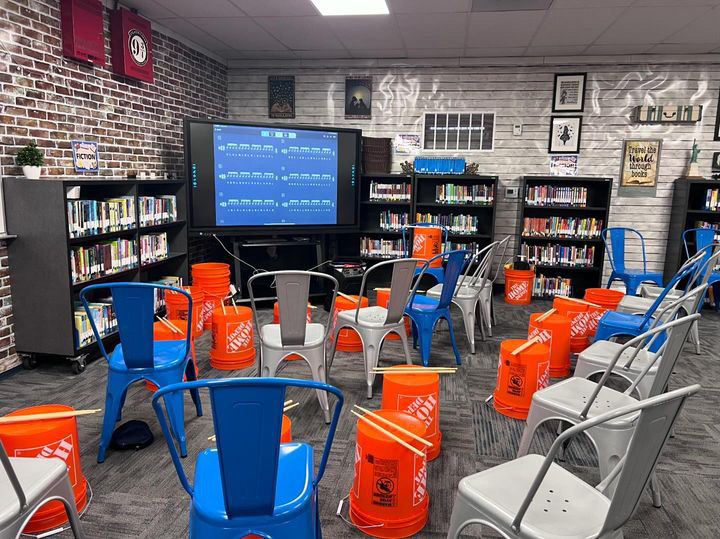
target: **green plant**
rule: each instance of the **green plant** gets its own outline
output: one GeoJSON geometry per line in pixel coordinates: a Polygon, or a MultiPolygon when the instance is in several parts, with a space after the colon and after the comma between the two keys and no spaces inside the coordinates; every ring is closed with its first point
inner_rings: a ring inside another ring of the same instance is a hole
{"type": "Polygon", "coordinates": [[[30,143],[18,151],[16,159],[18,166],[42,166],[44,163],[44,153],[39,149],[35,143],[30,143]]]}

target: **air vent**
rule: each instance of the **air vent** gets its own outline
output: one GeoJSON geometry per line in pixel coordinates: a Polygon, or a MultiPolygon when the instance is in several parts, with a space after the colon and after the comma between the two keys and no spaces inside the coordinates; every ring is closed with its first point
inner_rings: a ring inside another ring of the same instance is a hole
{"type": "Polygon", "coordinates": [[[473,0],[471,12],[490,12],[513,11],[522,11],[545,10],[549,8],[554,0],[473,0]]]}

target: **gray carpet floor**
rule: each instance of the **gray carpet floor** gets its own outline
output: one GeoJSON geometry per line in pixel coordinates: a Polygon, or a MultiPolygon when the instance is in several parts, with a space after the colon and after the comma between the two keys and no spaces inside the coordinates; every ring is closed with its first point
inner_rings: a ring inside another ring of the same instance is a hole
{"type": "MultiPolygon", "coordinates": [[[[701,322],[702,354],[696,355],[688,344],[671,381],[671,388],[698,382],[704,387],[701,393],[689,401],[659,462],[658,475],[664,502],[662,509],[652,507],[648,494],[644,495],[636,513],[624,530],[626,538],[717,538],[720,534],[720,377],[718,348],[720,315],[705,308],[701,322]]],[[[463,363],[456,375],[441,377],[441,427],[443,434],[441,455],[428,465],[429,521],[417,538],[436,539],[445,537],[458,482],[462,477],[514,458],[524,422],[505,417],[483,403],[494,387],[500,340],[525,337],[529,313],[548,309],[549,302],[536,302],[530,307],[507,306],[497,297],[497,324],[492,338],[478,344],[476,354],[471,355],[458,312],[454,321],[463,363]]],[[[187,536],[189,499],[178,480],[150,402],[150,393],[139,384],[129,390],[122,420],[142,419],[148,422],[157,439],[151,446],[138,452],[109,451],[105,463],[97,464],[96,455],[102,420],[101,414],[79,418],[82,466],[95,496],[82,520],[88,538],[178,538],[187,536]]],[[[323,533],[326,538],[348,538],[364,536],[335,515],[339,499],[347,495],[353,480],[355,418],[347,411],[355,403],[375,409],[380,407],[382,379],[376,379],[374,399],[366,400],[361,353],[337,353],[329,381],[343,391],[346,401],[319,494],[323,533]]],[[[0,414],[36,404],[60,403],[79,408],[103,408],[107,370],[105,360],[97,360],[78,376],[71,375],[66,362],[44,362],[34,371],[19,371],[0,379],[0,414]]],[[[288,396],[303,403],[287,414],[292,417],[294,439],[314,444],[318,462],[326,430],[315,395],[292,392],[288,396]]],[[[183,462],[190,477],[197,453],[212,445],[206,440],[213,432],[209,401],[205,400],[205,417],[196,418],[190,399],[186,397],[186,427],[189,455],[183,462]]],[[[590,444],[581,439],[570,445],[564,466],[592,482],[597,482],[596,459],[590,444]]],[[[197,342],[197,355],[202,378],[252,375],[254,368],[230,372],[211,369],[209,361],[210,338],[207,333],[197,342]]],[[[454,364],[447,329],[441,328],[434,339],[431,362],[436,365],[454,364]]],[[[382,349],[381,366],[402,362],[401,346],[393,341],[382,349]]],[[[279,376],[309,378],[309,370],[303,362],[288,362],[279,376]]],[[[553,434],[549,426],[536,439],[533,450],[541,453],[548,448],[553,434]]],[[[467,537],[479,535],[478,529],[467,529],[467,537]]],[[[269,310],[262,314],[266,321],[272,316],[269,310]]],[[[58,537],[71,537],[66,531],[58,537]]]]}

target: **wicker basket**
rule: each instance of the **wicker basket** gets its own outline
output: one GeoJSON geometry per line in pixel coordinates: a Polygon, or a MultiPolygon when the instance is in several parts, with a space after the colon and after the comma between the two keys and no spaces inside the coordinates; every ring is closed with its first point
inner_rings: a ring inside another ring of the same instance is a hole
{"type": "Polygon", "coordinates": [[[362,137],[362,155],[363,169],[364,173],[389,173],[391,169],[392,159],[392,139],[388,138],[380,138],[362,137]]]}

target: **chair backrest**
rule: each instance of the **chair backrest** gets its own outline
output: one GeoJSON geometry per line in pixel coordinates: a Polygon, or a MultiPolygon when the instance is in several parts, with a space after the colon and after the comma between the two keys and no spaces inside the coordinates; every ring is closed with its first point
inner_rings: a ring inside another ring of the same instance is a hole
{"type": "Polygon", "coordinates": [[[413,249],[410,241],[410,232],[412,229],[414,237],[414,229],[419,228],[437,228],[441,230],[441,234],[443,246],[441,250],[446,251],[448,246],[448,242],[449,232],[446,226],[433,223],[421,222],[410,224],[402,227],[402,242],[406,257],[411,257],[413,249]],[[408,236],[406,237],[406,232],[408,236]]]}
{"type": "MultiPolygon", "coordinates": [[[[192,312],[192,296],[184,290],[172,287],[150,283],[119,282],[115,283],[91,285],[82,289],[80,297],[89,318],[90,324],[102,354],[109,361],[108,355],[97,327],[87,297],[88,292],[104,289],[110,290],[122,348],[124,362],[128,368],[152,368],[154,364],[154,351],[153,328],[155,313],[156,292],[168,290],[184,295],[188,301],[188,312],[192,312]]],[[[188,317],[185,333],[186,348],[185,355],[190,351],[192,336],[192,319],[188,317]]]]}
{"type": "Polygon", "coordinates": [[[465,271],[462,275],[457,285],[456,290],[463,286],[478,286],[481,288],[487,280],[491,267],[495,252],[500,242],[495,241],[475,253],[467,265],[465,271]]]}
{"type": "MultiPolygon", "coordinates": [[[[410,295],[412,283],[416,268],[418,263],[424,263],[427,261],[417,258],[403,258],[401,259],[384,261],[373,266],[363,275],[359,294],[363,297],[368,281],[369,275],[381,268],[392,265],[392,270],[389,299],[387,306],[387,312],[385,324],[394,324],[399,322],[402,318],[410,295]]],[[[358,302],[354,320],[358,320],[361,303],[358,302]]]]}
{"type": "MultiPolygon", "coordinates": [[[[438,308],[445,308],[449,306],[455,293],[456,286],[466,260],[470,256],[471,252],[467,250],[454,250],[438,254],[430,259],[419,274],[417,283],[419,283],[423,275],[432,262],[439,258],[444,258],[446,262],[444,277],[438,308]]],[[[417,287],[417,285],[412,295],[414,297],[417,287]]],[[[411,296],[411,303],[413,299],[411,296]]]]}
{"type": "Polygon", "coordinates": [[[720,232],[711,228],[695,228],[691,229],[683,230],[682,236],[685,252],[687,257],[690,257],[690,252],[689,245],[694,239],[695,248],[696,252],[701,250],[715,242],[715,236],[720,232]]]}
{"type": "Polygon", "coordinates": [[[643,265],[643,272],[647,272],[646,263],[645,242],[641,233],[633,228],[621,227],[612,227],[602,230],[601,235],[613,270],[619,272],[624,272],[626,268],[625,252],[626,248],[626,234],[631,238],[636,237],[640,241],[643,265]]]}
{"type": "MultiPolygon", "coordinates": [[[[505,257],[509,243],[512,237],[513,236],[507,236],[502,240],[500,240],[499,244],[496,249],[495,254],[495,258],[492,263],[496,268],[492,280],[493,283],[496,282],[500,271],[504,266],[506,262],[505,257]]],[[[508,263],[511,259],[511,258],[507,260],[508,263]]]]}
{"type": "MultiPolygon", "coordinates": [[[[1,441],[0,439],[0,462],[11,484],[19,502],[19,515],[23,512],[27,506],[27,499],[17,476],[1,441]]],[[[9,495],[9,493],[3,493],[3,497],[9,495]]]]}
{"type": "Polygon", "coordinates": [[[180,480],[187,492],[193,495],[193,487],[186,476],[179,457],[160,402],[167,394],[193,389],[208,388],[210,395],[225,508],[229,518],[252,516],[269,516],[273,513],[275,497],[283,411],[286,390],[288,386],[320,390],[334,394],[337,399],[318,472],[312,483],[316,487],[323,475],[344,400],[342,392],[332,386],[315,381],[274,378],[236,378],[227,379],[204,380],[175,384],[165,387],[156,392],[152,402],[180,480]]]}
{"type": "Polygon", "coordinates": [[[670,291],[674,289],[679,282],[687,277],[689,278],[696,272],[698,262],[691,264],[685,265],[674,275],[643,316],[642,325],[643,328],[655,314],[657,310],[661,305],[670,291]]]}
{"type": "MultiPolygon", "coordinates": [[[[257,334],[259,339],[262,343],[262,338],[253,288],[253,284],[259,279],[274,279],[278,302],[278,312],[282,347],[303,346],[305,341],[310,281],[314,277],[331,281],[333,285],[333,295],[329,311],[333,312],[334,306],[339,285],[337,279],[327,274],[318,272],[294,270],[282,270],[284,271],[264,272],[255,274],[248,281],[247,285],[252,307],[255,324],[258,329],[257,334]]],[[[332,315],[325,324],[324,337],[328,334],[329,325],[332,319],[332,315]]]]}

